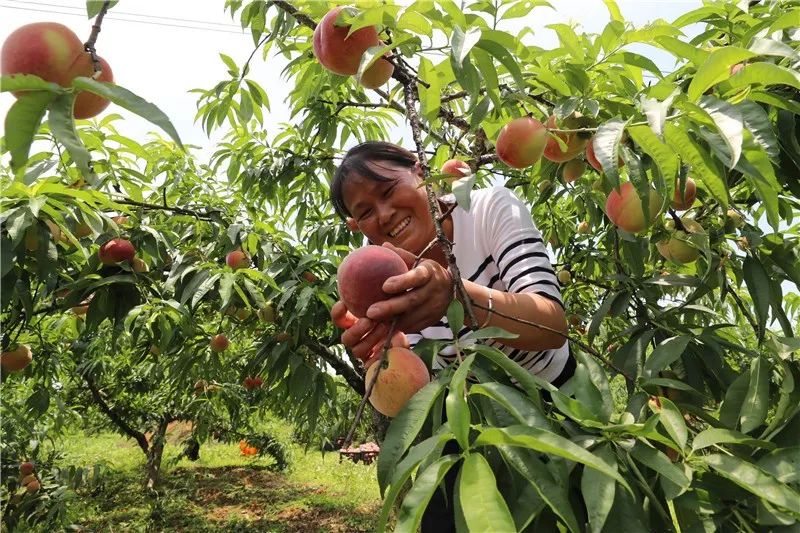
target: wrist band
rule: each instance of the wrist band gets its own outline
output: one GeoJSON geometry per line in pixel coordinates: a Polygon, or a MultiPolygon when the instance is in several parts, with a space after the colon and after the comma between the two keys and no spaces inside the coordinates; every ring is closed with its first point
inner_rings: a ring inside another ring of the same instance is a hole
{"type": "Polygon", "coordinates": [[[493,292],[491,288],[488,288],[489,293],[488,300],[488,310],[486,318],[484,322],[479,328],[485,328],[489,324],[493,310],[493,292]]]}

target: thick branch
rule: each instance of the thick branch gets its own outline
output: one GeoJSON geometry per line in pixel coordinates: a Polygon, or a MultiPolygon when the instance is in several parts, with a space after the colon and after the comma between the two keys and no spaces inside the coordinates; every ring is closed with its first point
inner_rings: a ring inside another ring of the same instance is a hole
{"type": "Polygon", "coordinates": [[[169,206],[136,201],[128,199],[122,200],[115,200],[115,202],[124,205],[129,205],[154,210],[168,211],[181,214],[193,216],[199,219],[206,220],[211,220],[209,211],[204,213],[189,209],[178,207],[169,207],[169,206]]]}
{"type": "Polygon", "coordinates": [[[135,440],[144,453],[148,454],[149,446],[147,440],[144,434],[134,429],[124,421],[118,412],[107,404],[93,380],[90,374],[86,373],[84,377],[95,401],[99,407],[109,418],[113,422],[127,435],[131,438],[135,440]]]}
{"type": "Polygon", "coordinates": [[[363,379],[359,376],[355,370],[348,365],[340,358],[323,347],[312,342],[309,347],[323,359],[328,364],[335,370],[338,375],[342,376],[351,387],[354,390],[360,395],[363,395],[365,391],[363,379]]]}
{"type": "Polygon", "coordinates": [[[271,0],[270,3],[282,9],[294,17],[299,22],[313,29],[316,29],[316,24],[313,19],[301,12],[288,1],[284,0],[271,0]]]}

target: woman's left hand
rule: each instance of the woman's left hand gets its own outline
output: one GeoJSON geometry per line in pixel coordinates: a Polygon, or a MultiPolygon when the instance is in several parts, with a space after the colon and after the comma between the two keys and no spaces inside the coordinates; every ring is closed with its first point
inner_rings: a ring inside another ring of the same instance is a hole
{"type": "Polygon", "coordinates": [[[424,258],[416,267],[412,268],[416,258],[414,254],[385,242],[383,246],[391,249],[400,255],[411,269],[406,273],[388,278],[383,286],[384,292],[393,296],[388,299],[372,305],[367,312],[367,317],[378,322],[390,322],[393,318],[398,317],[397,330],[408,332],[417,332],[440,321],[446,313],[449,304],[453,297],[453,282],[451,272],[436,261],[424,258]]]}

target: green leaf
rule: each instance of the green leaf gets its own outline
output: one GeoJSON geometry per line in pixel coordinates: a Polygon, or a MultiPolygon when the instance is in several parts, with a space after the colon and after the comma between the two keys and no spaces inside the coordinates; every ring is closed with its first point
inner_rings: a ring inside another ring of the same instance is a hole
{"type": "Polygon", "coordinates": [[[735,106],[740,110],[745,128],[752,134],[754,142],[762,148],[768,155],[770,159],[777,159],[779,156],[778,139],[773,129],[772,124],[766,111],[759,104],[746,100],[735,106]]]}
{"type": "Polygon", "coordinates": [[[689,488],[691,481],[679,467],[672,463],[667,456],[654,448],[638,441],[631,451],[631,456],[639,462],[658,473],[662,476],[662,482],[667,479],[672,485],[664,483],[665,496],[669,501],[677,497],[689,488]]]}
{"type": "Polygon", "coordinates": [[[562,47],[566,49],[573,58],[580,63],[584,62],[585,56],[584,49],[580,42],[574,29],[568,25],[559,23],[547,25],[546,27],[555,31],[558,36],[561,43],[562,47]]]}
{"type": "Polygon", "coordinates": [[[758,463],[758,467],[762,470],[772,475],[779,481],[783,483],[797,483],[800,478],[800,445],[776,450],[762,457],[758,463]]]}
{"type": "Polygon", "coordinates": [[[769,278],[767,273],[761,262],[755,257],[748,255],[743,262],[743,270],[744,280],[754,304],[758,321],[758,336],[759,342],[763,339],[767,322],[770,300],[769,278]]]}
{"type": "Polygon", "coordinates": [[[518,88],[523,89],[526,85],[521,70],[514,56],[503,45],[492,39],[492,34],[488,32],[484,32],[484,37],[474,45],[486,51],[501,63],[512,76],[518,88]]]}
{"type": "Polygon", "coordinates": [[[677,89],[661,102],[655,98],[649,98],[642,96],[641,100],[642,108],[647,118],[648,124],[653,132],[660,137],[663,133],[663,127],[666,117],[674,99],[680,92],[677,89]]]}
{"type": "Polygon", "coordinates": [[[401,504],[395,528],[395,533],[417,533],[424,511],[434,492],[448,471],[462,458],[459,454],[444,455],[428,467],[416,478],[414,483],[401,504]]]}
{"type": "Polygon", "coordinates": [[[459,496],[461,507],[466,523],[470,530],[477,531],[517,531],[507,504],[498,490],[496,480],[488,461],[479,453],[472,453],[465,458],[461,471],[459,487],[459,496]]]}
{"type": "Polygon", "coordinates": [[[11,106],[7,113],[5,120],[5,141],[6,149],[11,153],[11,169],[16,172],[27,163],[30,147],[42,121],[43,117],[48,106],[56,97],[56,93],[44,91],[34,91],[22,94],[11,106]]]}
{"type": "Polygon", "coordinates": [[[605,59],[606,62],[633,66],[652,73],[658,78],[663,78],[663,74],[656,64],[650,59],[642,55],[627,51],[624,51],[613,54],[605,59]]]}
{"type": "Polygon", "coordinates": [[[742,404],[740,420],[741,424],[741,432],[748,433],[759,427],[766,420],[767,412],[770,406],[769,395],[769,375],[771,371],[770,366],[763,357],[756,357],[752,363],[750,371],[750,380],[747,393],[742,404]]]}
{"type": "Polygon", "coordinates": [[[661,407],[659,411],[659,420],[673,441],[682,453],[685,448],[688,435],[688,431],[682,414],[672,401],[665,397],[659,397],[661,407]]]}
{"type": "Polygon", "coordinates": [[[521,424],[545,429],[549,428],[549,423],[547,418],[536,407],[531,400],[527,397],[517,388],[495,382],[487,382],[472,385],[469,390],[469,395],[482,395],[491,399],[496,402],[504,408],[521,424]]]}
{"type": "Polygon", "coordinates": [[[742,404],[749,388],[750,378],[750,371],[748,370],[738,376],[728,388],[725,394],[724,400],[720,407],[720,412],[719,421],[726,426],[732,429],[737,427],[740,416],[742,404]]]}
{"type": "Polygon", "coordinates": [[[453,299],[450,303],[447,310],[447,319],[451,330],[456,337],[463,327],[464,323],[464,310],[462,305],[459,300],[453,299]]]}
{"type": "Polygon", "coordinates": [[[770,450],[775,448],[775,444],[769,441],[754,439],[738,431],[721,428],[708,428],[695,436],[692,445],[692,453],[701,449],[718,444],[741,444],[770,450]]]}
{"type": "Polygon", "coordinates": [[[656,347],[644,363],[643,377],[647,378],[658,375],[659,371],[665,369],[682,355],[691,340],[690,336],[678,336],[666,340],[656,347]]]}
{"type": "Polygon", "coordinates": [[[472,445],[476,447],[491,445],[498,446],[503,445],[523,447],[554,455],[589,466],[616,480],[629,489],[628,485],[624,478],[617,473],[616,469],[611,467],[591,453],[567,439],[547,430],[519,425],[502,428],[490,428],[484,429],[472,445]]]}
{"type": "Polygon", "coordinates": [[[625,20],[621,13],[617,4],[615,0],[603,0],[603,1],[607,8],[609,12],[610,18],[614,21],[624,22],[625,20]]]}
{"type": "Polygon", "coordinates": [[[76,77],[72,82],[73,87],[93,93],[103,97],[160,127],[166,133],[183,149],[178,133],[167,116],[158,107],[126,89],[120,86],[107,82],[100,82],[87,77],[76,77]]]}
{"type": "Polygon", "coordinates": [[[743,86],[758,85],[764,86],[779,85],[788,85],[800,90],[800,74],[794,70],[771,63],[761,62],[747,64],[738,73],[728,78],[728,83],[732,90],[736,90],[743,86]]]}
{"type": "Polygon", "coordinates": [[[730,46],[717,49],[712,51],[704,63],[700,66],[692,79],[687,92],[689,100],[693,102],[698,100],[705,91],[712,86],[720,82],[730,78],[730,68],[735,64],[754,57],[754,53],[744,49],[730,46]]]}
{"type": "Polygon", "coordinates": [[[555,388],[547,382],[533,375],[511,359],[504,353],[494,348],[484,345],[477,344],[472,348],[485,357],[491,362],[498,366],[511,377],[516,380],[538,409],[542,408],[539,390],[541,388],[548,390],[555,390],[555,388]]]}
{"type": "Polygon", "coordinates": [[[59,85],[51,82],[48,82],[37,76],[29,74],[16,74],[8,76],[3,76],[0,79],[0,91],[5,92],[28,91],[47,91],[53,93],[53,96],[64,93],[65,89],[59,85]]]}
{"type": "Polygon", "coordinates": [[[693,140],[682,126],[668,121],[665,125],[665,139],[668,145],[690,165],[694,177],[702,183],[723,206],[727,208],[729,201],[727,185],[724,175],[708,152],[693,140]]]}
{"type": "Polygon", "coordinates": [[[445,405],[448,422],[455,436],[458,443],[463,450],[467,450],[469,446],[470,412],[466,399],[466,379],[473,362],[475,358],[475,354],[471,354],[461,363],[451,379],[450,384],[450,390],[446,398],[445,405]]]}
{"type": "Polygon", "coordinates": [[[390,487],[384,497],[384,501],[375,531],[384,531],[390,515],[394,507],[395,500],[404,488],[407,481],[417,466],[434,455],[439,456],[446,441],[450,440],[453,435],[449,433],[447,425],[443,425],[437,434],[412,447],[406,457],[399,463],[391,480],[390,487]]]}
{"type": "Polygon", "coordinates": [[[662,175],[667,183],[674,181],[678,173],[679,167],[679,160],[675,152],[666,144],[659,139],[654,129],[643,125],[639,126],[631,126],[627,130],[631,137],[638,146],[655,161],[662,175]]]}
{"type": "Polygon", "coordinates": [[[463,65],[465,59],[471,50],[481,38],[481,32],[480,28],[470,28],[465,32],[460,26],[454,26],[450,42],[452,59],[459,65],[463,65]]]}
{"type": "Polygon", "coordinates": [[[389,427],[378,458],[377,475],[382,497],[397,463],[401,457],[413,442],[423,425],[429,411],[437,398],[445,390],[442,381],[437,380],[431,382],[413,396],[405,407],[393,420],[389,427]]]}
{"type": "Polygon", "coordinates": [[[630,120],[623,120],[619,118],[614,118],[600,125],[595,135],[592,140],[595,154],[611,184],[615,188],[619,188],[619,171],[618,167],[619,149],[619,144],[626,127],[630,120]]]}
{"type": "MultiPolygon", "coordinates": [[[[585,468],[581,477],[581,490],[586,506],[589,524],[589,531],[593,533],[600,533],[611,509],[613,504],[616,485],[614,480],[594,469],[585,468]]],[[[611,468],[617,470],[616,458],[610,444],[605,442],[593,452],[611,468]]]]}
{"type": "Polygon", "coordinates": [[[613,410],[613,400],[607,374],[604,369],[600,367],[593,357],[580,350],[576,350],[575,355],[579,362],[578,370],[576,370],[576,378],[580,374],[581,378],[586,379],[586,386],[575,389],[575,395],[578,400],[584,403],[590,402],[595,413],[600,421],[607,424],[611,418],[613,410]]]}
{"type": "Polygon", "coordinates": [[[469,332],[461,338],[462,341],[482,339],[494,339],[505,338],[507,339],[516,338],[520,335],[509,332],[501,328],[491,326],[484,328],[469,332]]]}
{"type": "Polygon", "coordinates": [[[428,87],[418,83],[418,90],[422,115],[429,121],[435,120],[441,108],[441,90],[437,72],[431,61],[424,57],[420,57],[419,77],[428,83],[428,87]]]}
{"type": "Polygon", "coordinates": [[[744,129],[743,120],[740,109],[723,100],[710,95],[706,95],[700,98],[699,106],[707,112],[714,122],[718,130],[726,144],[730,153],[731,159],[728,164],[729,168],[735,167],[741,155],[744,129]]]}
{"type": "Polygon", "coordinates": [[[703,455],[703,460],[717,472],[747,491],[767,501],[796,514],[800,514],[800,493],[783,484],[751,463],[734,456],[719,454],[703,455]]]}
{"type": "MultiPolygon", "coordinates": [[[[104,4],[104,1],[94,0],[87,0],[86,2],[87,18],[91,19],[97,16],[101,10],[104,4]]],[[[110,10],[112,8],[117,4],[119,0],[110,0],[108,9],[110,10]]]]}
{"type": "Polygon", "coordinates": [[[82,175],[91,183],[96,182],[96,178],[92,169],[90,155],[77,133],[73,119],[73,107],[75,95],[71,93],[65,93],[54,100],[49,109],[48,122],[51,130],[57,141],[64,145],[82,175]]]}
{"type": "Polygon", "coordinates": [[[517,449],[510,446],[498,446],[499,451],[507,462],[533,485],[539,495],[543,499],[556,515],[560,517],[571,531],[576,532],[581,531],[564,486],[555,480],[545,464],[533,453],[526,449],[517,449]]]}
{"type": "Polygon", "coordinates": [[[662,48],[670,53],[674,56],[682,61],[687,60],[694,65],[698,66],[704,63],[708,57],[709,53],[688,43],[682,41],[675,37],[669,36],[659,36],[654,39],[654,44],[662,48]]]}

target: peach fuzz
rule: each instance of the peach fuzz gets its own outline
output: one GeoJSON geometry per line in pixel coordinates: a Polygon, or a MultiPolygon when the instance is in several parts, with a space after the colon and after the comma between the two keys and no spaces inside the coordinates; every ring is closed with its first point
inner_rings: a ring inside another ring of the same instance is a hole
{"type": "Polygon", "coordinates": [[[388,278],[408,272],[408,268],[404,260],[395,252],[387,248],[374,245],[369,245],[353,251],[344,259],[337,271],[337,281],[340,297],[349,311],[356,317],[364,317],[369,307],[375,303],[390,298],[382,289],[384,283],[388,278]]]}

